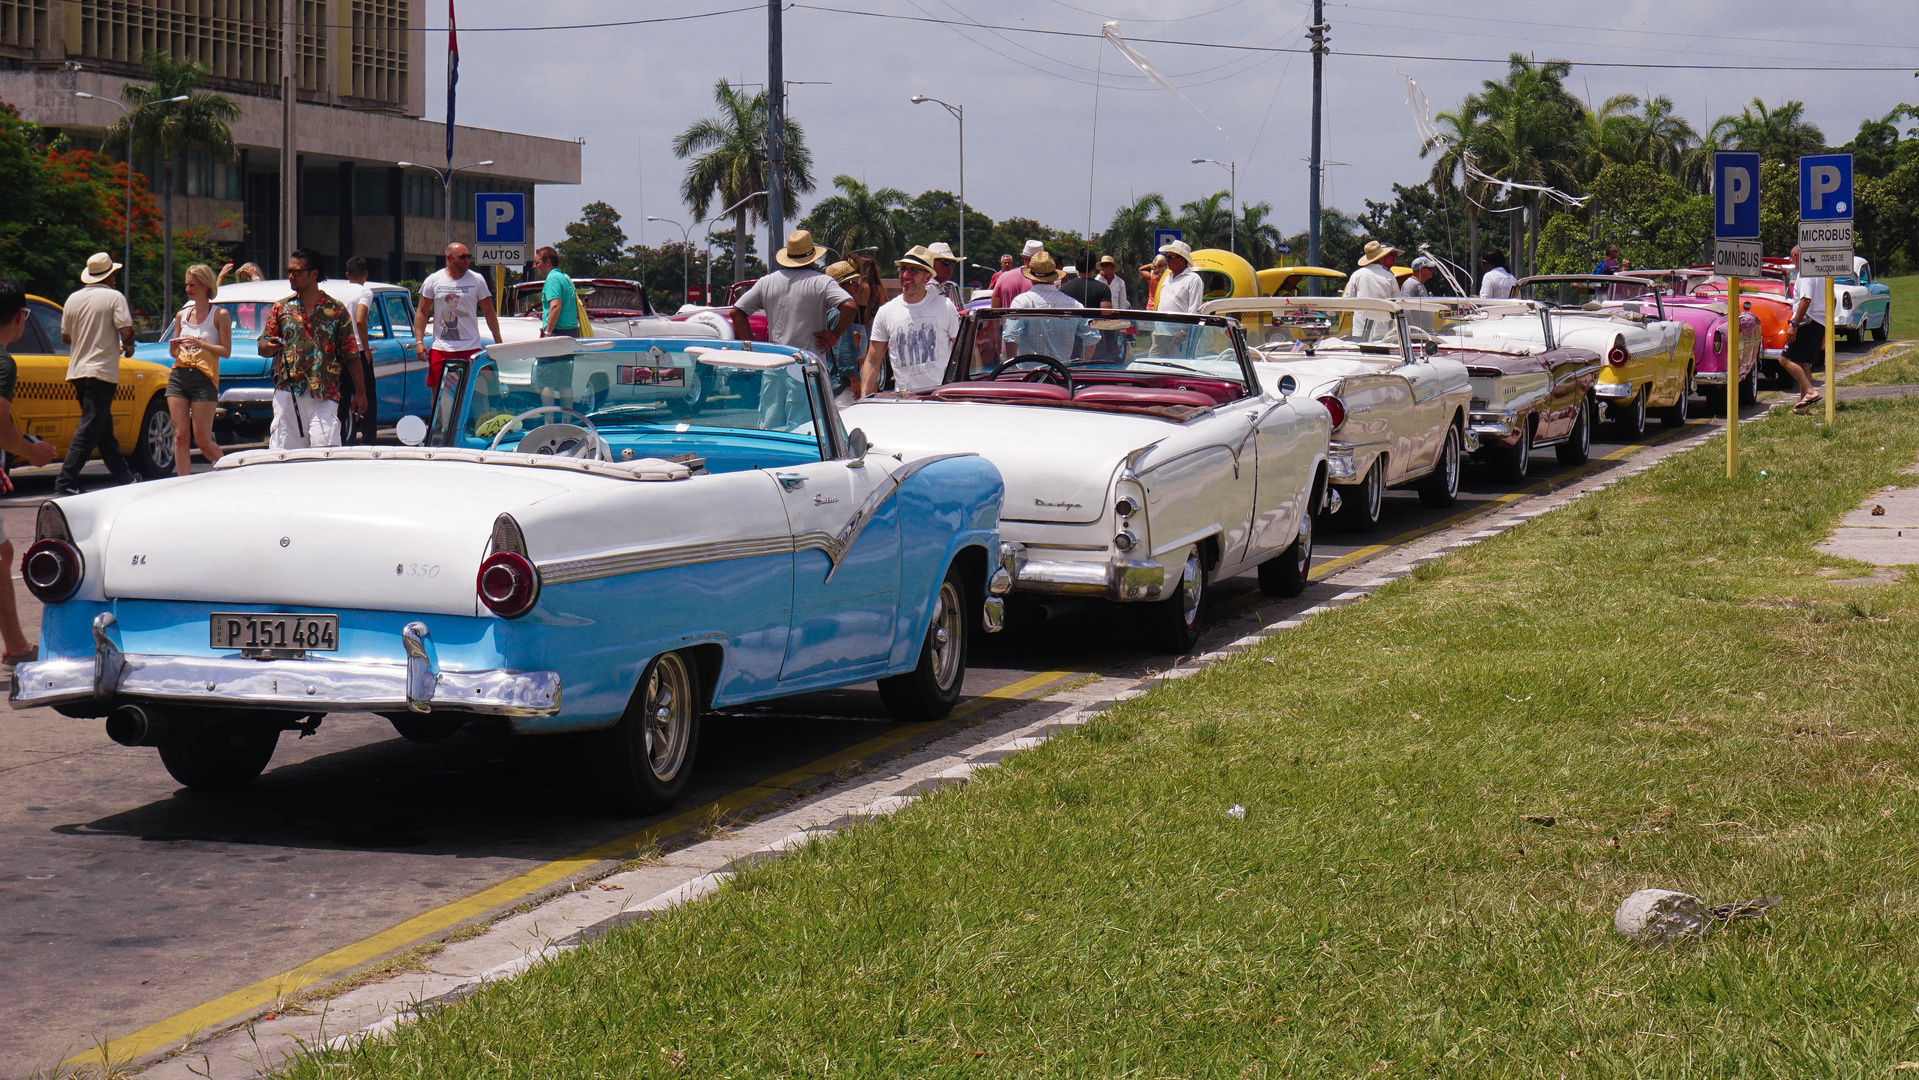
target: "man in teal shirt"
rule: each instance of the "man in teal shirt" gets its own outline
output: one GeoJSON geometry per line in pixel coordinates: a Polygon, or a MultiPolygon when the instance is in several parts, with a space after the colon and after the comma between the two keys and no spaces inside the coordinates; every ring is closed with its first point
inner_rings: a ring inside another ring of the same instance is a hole
{"type": "Polygon", "coordinates": [[[535,270],[545,275],[542,296],[542,336],[577,336],[579,331],[577,294],[570,277],[559,269],[557,253],[553,247],[547,246],[536,250],[535,270]]]}

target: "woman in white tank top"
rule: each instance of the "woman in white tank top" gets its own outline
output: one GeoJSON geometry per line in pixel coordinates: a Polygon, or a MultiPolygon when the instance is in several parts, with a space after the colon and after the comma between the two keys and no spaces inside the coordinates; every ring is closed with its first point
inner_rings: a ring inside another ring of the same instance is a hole
{"type": "Polygon", "coordinates": [[[190,303],[181,311],[169,349],[174,361],[166,392],[173,426],[176,474],[182,476],[190,475],[191,444],[196,443],[210,465],[222,456],[210,428],[218,399],[219,362],[231,353],[231,323],[229,313],[210,304],[218,285],[210,267],[198,263],[185,271],[185,288],[190,303]]]}

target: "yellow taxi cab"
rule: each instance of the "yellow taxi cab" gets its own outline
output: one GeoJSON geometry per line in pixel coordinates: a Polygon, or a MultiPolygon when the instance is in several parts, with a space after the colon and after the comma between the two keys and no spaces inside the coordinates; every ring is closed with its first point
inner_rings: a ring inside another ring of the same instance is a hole
{"type": "MultiPolygon", "coordinates": [[[[22,337],[9,348],[16,362],[16,381],[11,413],[16,429],[53,443],[63,455],[79,424],[79,403],[66,378],[69,348],[61,339],[62,306],[31,293],[27,297],[28,317],[22,337]]],[[[122,358],[119,367],[118,385],[111,410],[114,434],[131,467],[150,480],[174,474],[174,431],[164,394],[170,368],[152,362],[122,358]]]]}

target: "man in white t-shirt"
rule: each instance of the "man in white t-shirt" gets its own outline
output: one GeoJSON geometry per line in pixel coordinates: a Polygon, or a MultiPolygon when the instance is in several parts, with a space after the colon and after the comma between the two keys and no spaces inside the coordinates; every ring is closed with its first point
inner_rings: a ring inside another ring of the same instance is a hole
{"type": "Polygon", "coordinates": [[[1496,299],[1513,298],[1518,280],[1506,267],[1506,255],[1499,249],[1491,249],[1482,256],[1483,274],[1478,293],[1479,297],[1496,299]]]}
{"type": "Polygon", "coordinates": [[[879,309],[870,332],[870,343],[862,364],[861,397],[878,392],[889,363],[893,374],[893,389],[904,391],[927,390],[942,384],[961,321],[951,302],[928,289],[934,270],[934,253],[917,245],[896,262],[902,292],[879,309]]]}
{"type": "Polygon", "coordinates": [[[451,359],[472,359],[484,345],[479,335],[478,318],[483,315],[495,342],[503,341],[490,291],[483,276],[469,270],[471,258],[465,245],[455,242],[445,248],[446,268],[430,275],[422,285],[414,328],[416,342],[424,342],[427,323],[430,317],[435,331],[428,359],[427,387],[437,390],[444,361],[451,359]]]}
{"type": "MultiPolygon", "coordinates": [[[[1196,314],[1204,298],[1204,282],[1191,268],[1192,250],[1184,241],[1173,241],[1159,248],[1159,254],[1166,259],[1166,268],[1158,287],[1155,311],[1196,314]]],[[[1176,354],[1186,337],[1186,328],[1170,322],[1155,323],[1153,343],[1154,354],[1164,356],[1176,354]]]]}
{"type": "MultiPolygon", "coordinates": [[[[1810,372],[1814,366],[1823,362],[1825,355],[1824,342],[1827,313],[1825,303],[1825,278],[1820,276],[1794,275],[1790,290],[1791,310],[1789,332],[1790,338],[1780,358],[1780,366],[1797,384],[1801,396],[1792,411],[1804,415],[1810,411],[1810,406],[1823,400],[1823,396],[1811,381],[1810,372]]],[[[1798,265],[1800,250],[1796,244],[1791,251],[1794,268],[1798,265]]]]}
{"type": "Polygon", "coordinates": [[[375,301],[372,290],[367,286],[369,271],[366,259],[356,255],[346,260],[345,271],[348,282],[357,290],[345,305],[359,342],[361,371],[358,383],[367,390],[367,411],[344,426],[344,443],[372,443],[377,438],[377,393],[374,382],[369,324],[371,308],[375,301]]]}

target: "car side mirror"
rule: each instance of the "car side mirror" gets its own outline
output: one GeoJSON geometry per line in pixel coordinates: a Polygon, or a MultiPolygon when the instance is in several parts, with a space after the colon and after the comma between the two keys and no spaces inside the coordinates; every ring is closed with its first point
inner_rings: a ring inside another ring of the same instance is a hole
{"type": "Polygon", "coordinates": [[[417,415],[408,414],[401,417],[396,424],[396,436],[404,445],[417,446],[424,442],[428,433],[428,424],[417,415]]]}
{"type": "Polygon", "coordinates": [[[1435,356],[1439,350],[1439,344],[1437,340],[1429,337],[1423,342],[1423,353],[1425,357],[1430,358],[1435,356]]]}
{"type": "Polygon", "coordinates": [[[855,428],[848,434],[848,453],[855,460],[864,459],[870,448],[870,441],[861,428],[855,428]]]}
{"type": "Polygon", "coordinates": [[[1289,397],[1297,391],[1297,382],[1294,376],[1289,373],[1281,377],[1276,386],[1278,392],[1282,398],[1289,397]]]}

